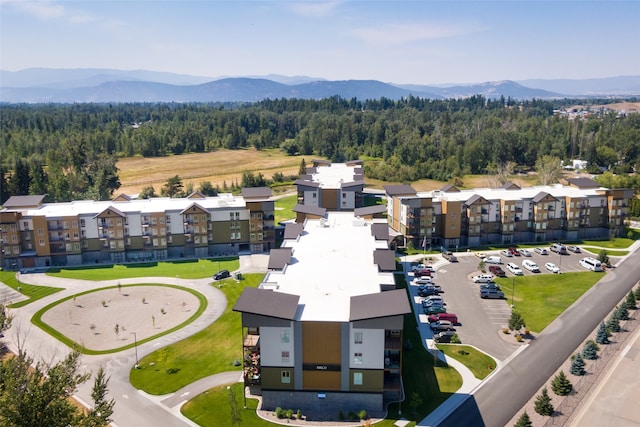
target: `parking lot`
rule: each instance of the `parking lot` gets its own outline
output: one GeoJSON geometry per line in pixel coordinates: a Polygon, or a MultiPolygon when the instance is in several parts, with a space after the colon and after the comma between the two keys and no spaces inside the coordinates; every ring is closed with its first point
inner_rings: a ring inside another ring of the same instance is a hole
{"type": "MultiPolygon", "coordinates": [[[[463,344],[472,345],[486,352],[498,360],[506,360],[520,345],[501,336],[502,327],[506,327],[511,313],[511,301],[504,299],[481,299],[479,295],[480,284],[472,282],[471,277],[480,273],[479,266],[481,260],[473,252],[457,254],[458,263],[450,263],[438,255],[432,256],[431,265],[437,270],[433,276],[434,284],[441,286],[446,311],[457,315],[459,322],[455,329],[463,344]]],[[[521,267],[524,276],[543,274],[554,274],[545,269],[545,263],[551,262],[557,265],[561,272],[587,271],[578,263],[583,258],[589,256],[597,257],[597,254],[586,252],[561,255],[550,251],[547,246],[548,255],[541,255],[531,250],[531,257],[521,256],[506,257],[498,251],[490,251],[483,254],[500,256],[503,260],[501,266],[506,273],[506,277],[516,277],[506,269],[506,263],[511,262],[521,267]],[[540,269],[540,273],[532,272],[521,266],[524,260],[534,261],[540,269]]],[[[412,283],[411,263],[405,262],[406,279],[411,293],[414,311],[421,332],[429,343],[433,336],[421,303],[423,298],[418,295],[418,286],[412,283]]]]}

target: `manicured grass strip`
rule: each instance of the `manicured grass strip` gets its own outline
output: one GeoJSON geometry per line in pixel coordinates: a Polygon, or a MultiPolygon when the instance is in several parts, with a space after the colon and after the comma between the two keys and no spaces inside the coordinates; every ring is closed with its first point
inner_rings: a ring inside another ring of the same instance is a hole
{"type": "MultiPolygon", "coordinates": [[[[231,411],[229,391],[226,386],[216,387],[198,395],[184,404],[181,408],[181,413],[192,421],[202,427],[233,426],[231,411]]],[[[253,427],[269,425],[276,425],[263,420],[257,416],[256,411],[258,403],[258,399],[246,399],[247,409],[244,409],[244,383],[235,383],[230,386],[236,401],[237,412],[242,420],[240,424],[244,427],[253,427]]]]}
{"type": "Polygon", "coordinates": [[[0,281],[17,291],[28,297],[28,299],[15,303],[9,305],[10,308],[18,308],[23,307],[33,302],[62,290],[62,288],[58,288],[26,284],[21,281],[19,282],[16,276],[16,271],[0,271],[0,281]]]}
{"type": "Polygon", "coordinates": [[[513,286],[515,282],[515,295],[513,299],[515,310],[521,314],[525,321],[527,329],[536,332],[541,331],[596,283],[604,273],[584,272],[571,272],[559,274],[543,274],[527,276],[512,278],[496,278],[496,282],[501,286],[508,304],[512,302],[513,286]]]}
{"type": "Polygon", "coordinates": [[[219,270],[226,269],[233,272],[239,268],[239,262],[238,257],[233,258],[215,259],[182,260],[173,262],[154,262],[120,265],[103,266],[53,269],[48,271],[47,274],[56,277],[98,281],[128,278],[155,277],[175,277],[178,285],[179,278],[194,279],[209,277],[219,270]]]}
{"type": "Polygon", "coordinates": [[[130,380],[133,386],[150,394],[159,395],[173,392],[199,379],[222,372],[234,370],[241,370],[243,366],[234,366],[233,361],[243,361],[242,345],[241,315],[237,312],[232,312],[232,308],[245,287],[257,287],[263,278],[265,274],[246,274],[239,283],[232,279],[226,279],[215,284],[227,297],[227,306],[222,315],[213,323],[203,330],[183,340],[153,352],[140,360],[141,369],[133,369],[130,373],[130,380]]]}
{"type": "MultiPolygon", "coordinates": [[[[32,323],[42,329],[53,337],[71,347],[76,349],[81,353],[89,355],[109,354],[133,348],[136,343],[131,343],[121,347],[105,350],[96,350],[88,349],[64,335],[46,323],[42,321],[42,317],[46,311],[64,302],[79,296],[108,289],[113,289],[118,287],[112,286],[83,292],[58,300],[46,306],[35,313],[32,319],[32,323]]],[[[206,297],[193,289],[185,288],[177,286],[160,284],[136,284],[134,285],[124,285],[120,287],[124,288],[146,286],[160,286],[173,288],[189,292],[198,298],[199,304],[193,315],[189,317],[186,321],[172,328],[165,330],[158,334],[143,339],[137,340],[137,345],[156,339],[161,336],[174,332],[188,325],[200,316],[204,311],[208,304],[206,297]]]]}
{"type": "Polygon", "coordinates": [[[275,209],[274,218],[276,224],[278,224],[282,221],[294,219],[296,218],[296,214],[293,211],[293,209],[298,202],[298,198],[297,193],[292,195],[279,198],[275,202],[275,209]]]}
{"type": "Polygon", "coordinates": [[[634,229],[629,229],[631,232],[631,238],[621,238],[619,237],[612,240],[583,240],[580,244],[584,246],[591,246],[607,248],[616,249],[623,249],[627,248],[637,240],[640,239],[640,230],[634,229]]]}
{"type": "MultiPolygon", "coordinates": [[[[630,251],[614,250],[606,249],[606,252],[608,256],[620,257],[625,256],[630,253],[628,252],[630,251]]],[[[586,246],[582,246],[582,249],[586,251],[590,252],[596,255],[596,257],[599,255],[602,250],[602,249],[594,247],[586,246]]]]}
{"type": "Polygon", "coordinates": [[[495,360],[491,357],[473,347],[456,344],[438,344],[436,347],[448,356],[464,364],[468,369],[472,371],[475,377],[482,380],[492,372],[497,366],[495,360]]]}

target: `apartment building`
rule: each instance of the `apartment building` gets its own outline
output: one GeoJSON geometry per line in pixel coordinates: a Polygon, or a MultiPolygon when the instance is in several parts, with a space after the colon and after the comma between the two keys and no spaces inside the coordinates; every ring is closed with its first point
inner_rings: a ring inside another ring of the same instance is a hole
{"type": "Polygon", "coordinates": [[[282,246],[270,252],[269,271],[257,289],[246,288],[233,309],[241,314],[245,377],[245,383],[256,394],[262,394],[262,408],[272,410],[277,407],[300,409],[306,414],[316,413],[381,412],[387,402],[400,400],[401,386],[403,318],[411,309],[405,289],[396,289],[393,273],[396,268],[394,251],[388,249],[389,230],[385,218],[379,218],[379,209],[361,208],[362,184],[350,185],[344,177],[351,177],[358,164],[317,164],[310,176],[298,181],[299,203],[296,207],[297,219],[295,223],[286,224],[282,246]]]}
{"type": "Polygon", "coordinates": [[[436,191],[417,192],[409,185],[385,186],[387,198],[387,217],[390,228],[399,233],[416,247],[443,247],[454,249],[474,247],[491,244],[509,244],[606,238],[623,235],[628,200],[634,195],[631,189],[610,189],[601,187],[590,178],[568,179],[568,185],[535,186],[522,188],[513,183],[507,183],[503,187],[494,189],[485,188],[466,190],[460,190],[450,184],[436,191]]]}
{"type": "Polygon", "coordinates": [[[64,266],[95,265],[101,263],[119,263],[237,255],[241,253],[264,253],[275,247],[274,214],[274,202],[271,198],[271,190],[267,188],[243,189],[243,195],[221,194],[215,197],[208,197],[196,192],[185,198],[168,198],[134,199],[122,194],[110,201],[76,201],[65,203],[43,203],[44,196],[14,196],[6,201],[0,213],[0,231],[1,267],[8,269],[25,269],[64,266]]]}
{"type": "Polygon", "coordinates": [[[322,160],[312,160],[312,167],[307,169],[306,173],[294,182],[298,189],[298,204],[308,206],[322,208],[329,210],[343,210],[350,211],[363,206],[362,192],[364,188],[364,174],[361,160],[344,163],[333,163],[322,160]]]}

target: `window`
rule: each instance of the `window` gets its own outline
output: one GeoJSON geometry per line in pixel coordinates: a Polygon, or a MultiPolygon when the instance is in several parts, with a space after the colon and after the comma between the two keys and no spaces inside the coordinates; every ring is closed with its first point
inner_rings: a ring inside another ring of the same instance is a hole
{"type": "Polygon", "coordinates": [[[289,384],[290,382],[290,371],[281,371],[281,383],[285,384],[289,384]]]}
{"type": "Polygon", "coordinates": [[[354,372],[353,380],[353,384],[356,385],[362,385],[363,383],[363,373],[361,372],[354,372]]]}
{"type": "Polygon", "coordinates": [[[289,331],[287,330],[282,330],[281,333],[281,342],[284,343],[289,343],[289,331]]]}
{"type": "Polygon", "coordinates": [[[354,344],[362,344],[363,342],[363,333],[361,332],[354,332],[354,344]]]}
{"type": "Polygon", "coordinates": [[[353,360],[354,364],[362,364],[363,362],[363,355],[361,352],[357,352],[355,353],[354,354],[354,358],[353,360]]]}
{"type": "Polygon", "coordinates": [[[290,352],[288,351],[282,351],[281,354],[281,359],[282,363],[289,363],[290,361],[290,352]]]}

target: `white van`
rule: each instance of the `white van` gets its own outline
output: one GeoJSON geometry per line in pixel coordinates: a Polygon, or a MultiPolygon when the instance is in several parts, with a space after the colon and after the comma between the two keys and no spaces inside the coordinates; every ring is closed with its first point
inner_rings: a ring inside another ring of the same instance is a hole
{"type": "Polygon", "coordinates": [[[489,256],[481,260],[486,264],[502,264],[502,260],[500,256],[489,256]]]}
{"type": "Polygon", "coordinates": [[[595,272],[599,272],[603,271],[602,267],[601,262],[594,258],[590,257],[586,257],[582,259],[579,262],[582,267],[595,272]]]}

